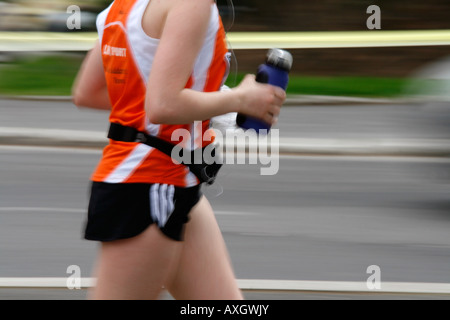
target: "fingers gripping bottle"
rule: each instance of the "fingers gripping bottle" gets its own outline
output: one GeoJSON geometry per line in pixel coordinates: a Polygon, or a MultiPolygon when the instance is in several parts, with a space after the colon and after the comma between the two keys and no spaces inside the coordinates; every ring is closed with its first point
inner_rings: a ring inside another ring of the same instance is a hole
{"type": "MultiPolygon", "coordinates": [[[[287,89],[289,78],[289,73],[292,67],[293,61],[292,55],[287,51],[279,49],[270,49],[267,54],[266,62],[259,66],[256,81],[260,83],[265,83],[280,87],[285,90],[287,89]]],[[[252,129],[256,130],[256,132],[261,132],[261,130],[267,130],[264,132],[269,132],[271,125],[261,120],[250,117],[242,114],[238,114],[237,119],[237,125],[245,130],[252,129]]]]}

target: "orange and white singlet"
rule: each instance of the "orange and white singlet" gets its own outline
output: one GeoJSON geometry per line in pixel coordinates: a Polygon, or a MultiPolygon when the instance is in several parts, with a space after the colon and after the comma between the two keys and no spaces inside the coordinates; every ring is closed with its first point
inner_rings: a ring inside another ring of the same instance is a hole
{"type": "MultiPolygon", "coordinates": [[[[144,107],[147,83],[159,40],[149,37],[142,28],[142,18],[150,0],[116,0],[106,10],[98,15],[97,26],[102,48],[102,55],[107,85],[112,106],[110,121],[135,128],[170,142],[174,130],[182,128],[190,131],[191,141],[185,147],[192,150],[206,146],[211,141],[203,141],[203,135],[209,127],[209,121],[183,125],[158,125],[150,123],[144,107]]],[[[154,183],[169,184],[181,187],[191,187],[199,184],[198,180],[186,166],[174,163],[170,158],[159,151],[144,144],[111,141],[104,150],[102,159],[92,176],[92,181],[111,183],[154,183]]],[[[229,68],[229,56],[225,38],[225,33],[217,7],[213,3],[209,26],[204,43],[195,63],[194,69],[185,88],[206,92],[218,91],[223,83],[229,68]]]]}

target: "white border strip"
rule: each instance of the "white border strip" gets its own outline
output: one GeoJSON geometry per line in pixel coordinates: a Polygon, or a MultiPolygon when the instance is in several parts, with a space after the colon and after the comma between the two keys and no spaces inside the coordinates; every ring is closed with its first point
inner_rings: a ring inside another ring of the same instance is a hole
{"type": "MultiPolygon", "coordinates": [[[[450,283],[416,283],[394,282],[382,282],[380,289],[369,289],[365,282],[350,282],[328,281],[301,281],[279,280],[259,280],[241,279],[237,282],[242,291],[280,291],[303,292],[345,292],[366,293],[417,294],[450,294],[450,283]]],[[[0,278],[0,289],[11,288],[67,288],[67,282],[74,280],[70,278],[0,278]]],[[[95,285],[96,278],[81,278],[81,288],[89,288],[95,285]]]]}
{"type": "MultiPolygon", "coordinates": [[[[422,30],[388,31],[379,30],[371,31],[300,32],[232,32],[227,35],[229,41],[234,50],[241,49],[266,49],[275,47],[289,49],[326,48],[352,48],[375,47],[399,47],[422,46],[445,46],[450,45],[450,30],[422,30]]],[[[73,33],[29,32],[0,32],[0,51],[87,51],[91,49],[99,36],[95,33],[73,33]]]]}

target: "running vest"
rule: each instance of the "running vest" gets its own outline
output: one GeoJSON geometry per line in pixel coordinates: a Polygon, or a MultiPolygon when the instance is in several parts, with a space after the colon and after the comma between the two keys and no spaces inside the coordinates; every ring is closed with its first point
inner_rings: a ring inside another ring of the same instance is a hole
{"type": "MultiPolygon", "coordinates": [[[[210,127],[210,120],[182,125],[157,125],[149,122],[144,108],[147,84],[159,40],[149,37],[142,28],[142,19],[150,0],[116,0],[97,17],[97,27],[102,49],[102,56],[107,85],[112,106],[109,121],[132,127],[176,144],[181,140],[172,141],[172,136],[177,128],[190,131],[189,139],[181,139],[186,143],[182,146],[191,150],[207,146],[211,141],[203,139],[205,133],[210,127]]],[[[92,176],[92,181],[110,183],[154,183],[169,184],[181,187],[191,187],[199,184],[199,180],[186,166],[174,163],[169,157],[158,150],[140,143],[126,143],[111,140],[104,150],[102,158],[92,176]]],[[[196,60],[194,68],[186,87],[197,91],[208,92],[219,91],[229,70],[229,57],[223,25],[216,5],[212,3],[210,23],[203,46],[196,60]]]]}

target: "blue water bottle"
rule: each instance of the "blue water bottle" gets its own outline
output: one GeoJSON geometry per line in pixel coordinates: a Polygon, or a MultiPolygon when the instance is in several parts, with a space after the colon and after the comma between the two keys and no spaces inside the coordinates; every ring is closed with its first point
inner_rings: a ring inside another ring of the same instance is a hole
{"type": "MultiPolygon", "coordinates": [[[[256,81],[260,83],[265,83],[280,87],[285,90],[287,89],[289,78],[289,73],[292,67],[293,61],[292,55],[287,51],[279,49],[272,49],[268,51],[265,64],[259,65],[256,81]]],[[[252,129],[256,130],[256,133],[269,132],[271,125],[261,120],[246,116],[242,114],[238,114],[237,119],[237,125],[245,130],[252,129]]]]}

